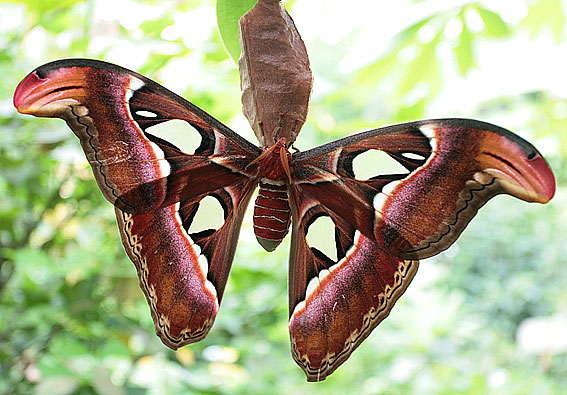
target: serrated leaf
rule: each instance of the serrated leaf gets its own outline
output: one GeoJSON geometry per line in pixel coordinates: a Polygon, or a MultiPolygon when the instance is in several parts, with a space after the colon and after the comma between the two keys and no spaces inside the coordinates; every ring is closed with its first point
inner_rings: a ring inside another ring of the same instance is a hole
{"type": "Polygon", "coordinates": [[[493,38],[500,38],[507,35],[512,31],[509,27],[498,14],[485,8],[477,7],[476,10],[480,16],[484,23],[485,27],[483,33],[487,36],[493,38]]]}
{"type": "Polygon", "coordinates": [[[238,22],[241,16],[251,9],[256,4],[257,0],[218,0],[216,5],[217,21],[220,37],[228,53],[235,62],[238,62],[240,55],[239,30],[238,22]]]}

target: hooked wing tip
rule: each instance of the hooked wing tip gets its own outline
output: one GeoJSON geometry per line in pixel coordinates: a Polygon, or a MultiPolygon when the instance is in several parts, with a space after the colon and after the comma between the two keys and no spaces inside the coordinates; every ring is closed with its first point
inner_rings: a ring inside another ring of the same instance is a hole
{"type": "Polygon", "coordinates": [[[556,188],[556,183],[555,178],[550,168],[544,158],[537,152],[534,157],[528,160],[529,165],[534,171],[535,177],[533,177],[533,182],[537,195],[537,202],[546,203],[554,196],[556,188]]]}
{"type": "Polygon", "coordinates": [[[14,105],[18,112],[25,114],[29,114],[33,112],[30,98],[33,98],[32,91],[42,82],[36,71],[31,73],[18,84],[14,93],[13,101],[14,105]]]}
{"type": "Polygon", "coordinates": [[[75,105],[79,103],[79,98],[84,95],[84,78],[81,72],[76,68],[50,68],[44,65],[32,72],[19,83],[15,90],[13,100],[14,105],[18,112],[24,114],[28,114],[40,117],[59,117],[67,109],[69,105],[75,105]]]}
{"type": "Polygon", "coordinates": [[[491,174],[498,179],[505,192],[523,200],[530,202],[546,203],[554,196],[556,185],[555,178],[552,171],[546,161],[533,145],[522,139],[510,133],[489,134],[485,139],[485,145],[480,160],[483,165],[484,172],[491,174]]]}

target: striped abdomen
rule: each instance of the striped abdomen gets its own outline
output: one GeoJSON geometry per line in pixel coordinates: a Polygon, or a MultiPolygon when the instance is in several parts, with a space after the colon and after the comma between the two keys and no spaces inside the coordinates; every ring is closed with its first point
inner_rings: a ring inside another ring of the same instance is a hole
{"type": "Polygon", "coordinates": [[[272,184],[263,180],[259,185],[259,192],[254,207],[254,214],[253,219],[254,227],[254,231],[258,241],[267,251],[273,251],[281,242],[287,233],[290,222],[290,209],[288,201],[287,189],[285,183],[272,184]]]}

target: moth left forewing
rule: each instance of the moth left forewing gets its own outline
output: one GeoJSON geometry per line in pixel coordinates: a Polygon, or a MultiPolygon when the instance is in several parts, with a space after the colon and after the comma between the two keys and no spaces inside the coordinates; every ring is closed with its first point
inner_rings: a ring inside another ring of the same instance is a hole
{"type": "Polygon", "coordinates": [[[105,197],[119,209],[133,214],[145,212],[168,206],[180,200],[200,195],[209,191],[242,181],[254,175],[245,170],[246,165],[261,153],[259,149],[189,102],[146,77],[126,69],[105,62],[81,59],[68,59],[43,65],[28,75],[19,85],[14,95],[14,103],[20,112],[37,116],[63,118],[79,139],[101,190],[105,197]],[[159,127],[174,122],[187,126],[175,135],[156,133],[159,127]],[[201,182],[193,183],[198,178],[201,182]]]}
{"type": "Polygon", "coordinates": [[[307,193],[300,189],[293,192],[291,201],[293,224],[289,275],[290,319],[289,326],[293,357],[305,372],[309,381],[322,381],[347,359],[354,350],[389,313],[396,301],[404,292],[417,270],[418,262],[397,258],[389,253],[354,227],[321,205],[307,193]],[[322,218],[330,218],[333,225],[332,233],[322,236],[334,241],[335,254],[322,253],[318,245],[311,245],[308,236],[311,229],[322,218]]]}

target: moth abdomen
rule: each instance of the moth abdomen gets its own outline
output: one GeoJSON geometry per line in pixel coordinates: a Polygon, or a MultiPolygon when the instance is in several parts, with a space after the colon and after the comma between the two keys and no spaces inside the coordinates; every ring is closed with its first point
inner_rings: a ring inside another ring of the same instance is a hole
{"type": "Polygon", "coordinates": [[[254,214],[253,218],[254,226],[254,231],[258,241],[267,251],[273,251],[281,242],[288,232],[291,217],[286,185],[282,182],[267,179],[263,179],[259,186],[259,192],[254,207],[254,214]]]}

